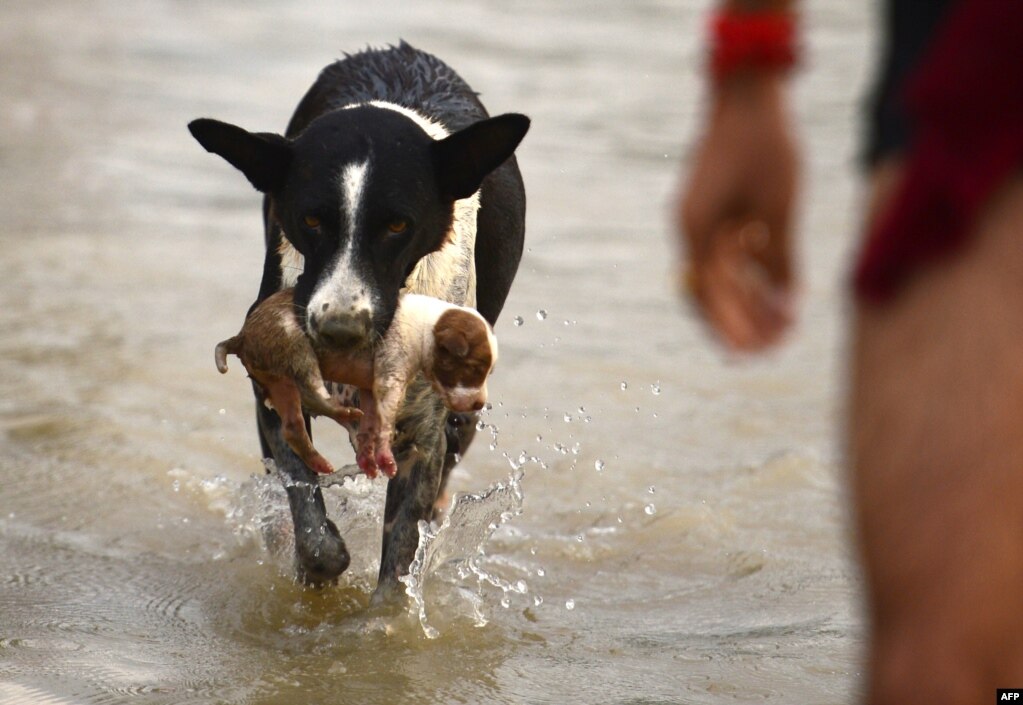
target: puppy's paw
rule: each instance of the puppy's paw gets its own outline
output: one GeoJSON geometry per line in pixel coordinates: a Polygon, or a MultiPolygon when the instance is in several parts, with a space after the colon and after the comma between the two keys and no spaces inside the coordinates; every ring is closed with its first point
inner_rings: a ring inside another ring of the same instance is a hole
{"type": "Polygon", "coordinates": [[[317,455],[310,459],[309,466],[316,473],[323,475],[328,475],[334,473],[334,468],[330,462],[326,458],[321,455],[317,455]]]}
{"type": "Polygon", "coordinates": [[[395,477],[397,471],[397,467],[395,459],[389,447],[385,446],[381,449],[378,449],[375,459],[376,464],[383,473],[389,477],[395,477]]]}
{"type": "Polygon", "coordinates": [[[363,411],[356,407],[344,406],[339,414],[348,421],[357,421],[363,417],[364,415],[363,411]]]}
{"type": "Polygon", "coordinates": [[[375,478],[378,473],[378,468],[374,457],[373,448],[367,449],[360,449],[356,456],[356,461],[361,470],[370,478],[375,478]]]}

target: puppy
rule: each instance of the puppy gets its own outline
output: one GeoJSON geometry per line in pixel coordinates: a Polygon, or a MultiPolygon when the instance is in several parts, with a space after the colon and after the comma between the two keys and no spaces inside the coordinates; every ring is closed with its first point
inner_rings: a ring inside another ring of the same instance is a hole
{"type": "Polygon", "coordinates": [[[405,294],[400,298],[398,311],[375,355],[373,392],[375,413],[368,411],[364,423],[373,433],[364,437],[360,426],[358,460],[361,468],[368,474],[378,468],[391,475],[396,467],[390,444],[398,414],[414,374],[421,370],[449,410],[459,412],[479,411],[487,401],[486,381],[497,360],[497,342],[489,323],[474,309],[449,303],[425,295],[405,294]]]}
{"type": "Polygon", "coordinates": [[[295,317],[293,289],[283,289],[268,298],[250,313],[239,334],[216,345],[215,356],[219,372],[227,373],[227,354],[238,355],[249,374],[264,388],[268,401],[282,418],[284,439],[300,458],[319,474],[331,474],[335,469],[313,446],[302,416],[303,404],[312,414],[328,416],[346,427],[361,417],[357,437],[357,463],[371,478],[380,470],[393,477],[397,467],[389,444],[410,380],[421,371],[451,411],[479,411],[487,401],[486,381],[497,359],[497,343],[490,326],[477,311],[423,295],[405,294],[400,300],[392,323],[372,356],[344,354],[318,345],[304,334],[295,317]],[[324,380],[359,386],[361,410],[343,406],[327,389],[324,380]]]}

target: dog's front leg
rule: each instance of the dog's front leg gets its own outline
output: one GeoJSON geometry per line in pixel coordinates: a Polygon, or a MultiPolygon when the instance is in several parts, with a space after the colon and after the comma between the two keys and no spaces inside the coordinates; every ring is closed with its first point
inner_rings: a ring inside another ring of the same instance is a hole
{"type": "Polygon", "coordinates": [[[419,543],[419,520],[430,520],[440,488],[446,449],[445,424],[446,411],[440,399],[420,376],[412,385],[396,426],[397,432],[392,448],[398,464],[397,476],[389,480],[385,508],[381,565],[374,601],[393,599],[400,593],[399,577],[407,573],[419,543]]]}
{"type": "Polygon", "coordinates": [[[295,454],[284,439],[281,420],[277,413],[266,407],[257,393],[257,417],[262,447],[274,460],[278,469],[286,479],[284,483],[294,524],[297,579],[309,585],[320,586],[333,582],[350,564],[350,555],[336,526],[327,518],[325,504],[316,474],[295,454]]]}

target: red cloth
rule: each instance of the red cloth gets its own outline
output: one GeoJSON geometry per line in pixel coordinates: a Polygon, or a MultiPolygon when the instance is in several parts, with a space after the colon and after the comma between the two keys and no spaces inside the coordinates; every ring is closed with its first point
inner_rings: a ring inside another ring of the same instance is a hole
{"type": "Polygon", "coordinates": [[[965,244],[976,216],[996,189],[1015,171],[1023,166],[1023,0],[961,0],[949,13],[918,69],[908,82],[906,98],[914,136],[907,157],[904,176],[891,203],[869,236],[855,271],[854,288],[859,298],[880,303],[890,299],[916,267],[954,252],[965,244]]]}
{"type": "Polygon", "coordinates": [[[719,82],[738,71],[746,69],[770,69],[787,70],[795,64],[797,57],[795,41],[796,29],[794,16],[790,13],[772,12],[740,12],[725,10],[714,15],[711,20],[711,35],[713,39],[710,57],[710,67],[714,79],[719,82]]]}

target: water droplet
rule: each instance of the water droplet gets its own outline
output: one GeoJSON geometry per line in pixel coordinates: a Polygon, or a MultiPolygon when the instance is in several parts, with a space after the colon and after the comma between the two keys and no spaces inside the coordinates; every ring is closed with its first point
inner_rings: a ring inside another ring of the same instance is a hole
{"type": "Polygon", "coordinates": [[[476,424],[476,429],[477,431],[481,431],[485,430],[487,426],[486,422],[481,419],[476,424]]]}
{"type": "Polygon", "coordinates": [[[506,596],[500,600],[500,603],[501,607],[506,609],[510,607],[510,599],[506,596]]]}
{"type": "Polygon", "coordinates": [[[528,587],[527,583],[523,580],[518,580],[515,584],[514,588],[516,592],[520,594],[524,594],[528,591],[528,587]]]}
{"type": "Polygon", "coordinates": [[[601,459],[597,459],[594,463],[594,467],[597,472],[602,472],[605,467],[605,462],[601,459]]]}
{"type": "Polygon", "coordinates": [[[565,604],[565,608],[568,610],[574,610],[575,606],[575,602],[574,599],[569,598],[571,599],[566,600],[565,604]]]}
{"type": "Polygon", "coordinates": [[[572,324],[571,323],[568,319],[563,320],[563,324],[564,326],[568,326],[572,324]]]}
{"type": "Polygon", "coordinates": [[[540,577],[544,577],[546,574],[546,572],[544,568],[541,567],[536,569],[536,575],[540,577]]]}
{"type": "Polygon", "coordinates": [[[172,482],[173,491],[175,492],[179,492],[180,490],[180,481],[176,479],[172,482]]]}
{"type": "Polygon", "coordinates": [[[536,313],[537,319],[542,321],[546,319],[549,313],[544,309],[539,309],[536,313]]]}
{"type": "Polygon", "coordinates": [[[572,446],[571,451],[573,455],[578,455],[581,451],[581,444],[577,442],[572,446]]]}
{"type": "Polygon", "coordinates": [[[542,435],[538,434],[536,437],[536,441],[541,443],[543,438],[542,435]]]}
{"type": "Polygon", "coordinates": [[[534,605],[538,607],[543,604],[543,599],[540,595],[535,595],[534,598],[534,605]]]}
{"type": "Polygon", "coordinates": [[[648,493],[653,494],[656,492],[656,487],[652,485],[647,489],[648,493]]]}
{"type": "Polygon", "coordinates": [[[627,381],[622,381],[620,384],[620,389],[623,391],[627,390],[628,386],[628,385],[627,381]]]}
{"type": "Polygon", "coordinates": [[[565,413],[563,418],[565,423],[569,423],[571,422],[573,418],[571,414],[567,413],[565,413]]]}
{"type": "Polygon", "coordinates": [[[225,408],[220,408],[218,412],[220,416],[221,415],[226,415],[226,413],[227,413],[225,408]]]}
{"type": "Polygon", "coordinates": [[[661,389],[659,380],[654,383],[654,384],[650,385],[651,392],[655,395],[661,395],[661,389]]]}
{"type": "Polygon", "coordinates": [[[585,413],[585,409],[582,405],[578,408],[578,412],[580,415],[584,415],[586,412],[585,413]]]}
{"type": "Polygon", "coordinates": [[[656,507],[652,502],[644,507],[644,512],[648,515],[653,515],[657,512],[656,507]]]}
{"type": "Polygon", "coordinates": [[[515,316],[513,320],[514,326],[518,327],[522,326],[524,323],[524,319],[520,316],[515,316]]]}

